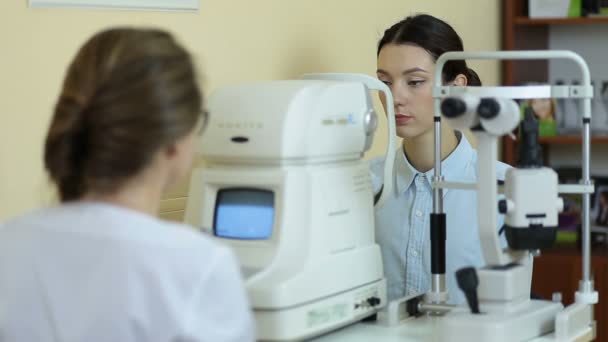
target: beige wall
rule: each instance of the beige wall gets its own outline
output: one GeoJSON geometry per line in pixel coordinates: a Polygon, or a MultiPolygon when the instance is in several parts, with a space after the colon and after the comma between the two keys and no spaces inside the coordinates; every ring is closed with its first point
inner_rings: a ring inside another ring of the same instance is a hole
{"type": "MultiPolygon", "coordinates": [[[[385,27],[406,15],[417,12],[427,12],[448,20],[464,38],[466,50],[496,50],[499,46],[499,6],[497,0],[446,1],[442,0],[310,0],[306,1],[284,0],[201,0],[201,13],[177,13],[51,9],[28,9],[26,0],[0,1],[0,184],[0,221],[51,201],[53,197],[42,166],[42,145],[54,101],[58,93],[65,68],[80,44],[95,31],[111,25],[153,25],[172,30],[193,52],[202,72],[204,88],[208,92],[221,85],[251,80],[294,78],[303,73],[329,71],[375,73],[375,45],[385,27]]],[[[179,219],[184,206],[187,183],[169,193],[162,206],[166,215],[179,219]]],[[[495,84],[499,76],[496,64],[488,63],[476,66],[483,80],[495,84]]],[[[384,139],[378,139],[371,153],[376,156],[383,151],[384,139]]]]}

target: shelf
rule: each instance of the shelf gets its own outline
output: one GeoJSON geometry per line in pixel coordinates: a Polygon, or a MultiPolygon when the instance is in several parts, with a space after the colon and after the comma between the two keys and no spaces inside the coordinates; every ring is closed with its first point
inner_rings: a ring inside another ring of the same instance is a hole
{"type": "MultiPolygon", "coordinates": [[[[581,136],[556,136],[552,137],[539,137],[539,143],[549,145],[572,144],[579,144],[583,141],[581,136]]],[[[608,144],[608,136],[599,136],[591,138],[591,145],[598,144],[608,144]]]]}
{"type": "Polygon", "coordinates": [[[539,25],[556,24],[560,25],[579,24],[587,24],[608,23],[608,16],[587,17],[567,18],[532,18],[519,16],[514,18],[514,24],[523,26],[532,25],[539,25]]]}
{"type": "MultiPolygon", "coordinates": [[[[539,137],[539,143],[545,145],[558,145],[579,144],[582,142],[582,138],[579,136],[555,136],[551,137],[539,137]]],[[[591,138],[591,144],[593,145],[597,144],[601,145],[604,144],[608,144],[608,136],[597,136],[591,138]]],[[[513,144],[517,144],[518,140],[512,140],[511,138],[505,137],[504,141],[513,144]]]]}

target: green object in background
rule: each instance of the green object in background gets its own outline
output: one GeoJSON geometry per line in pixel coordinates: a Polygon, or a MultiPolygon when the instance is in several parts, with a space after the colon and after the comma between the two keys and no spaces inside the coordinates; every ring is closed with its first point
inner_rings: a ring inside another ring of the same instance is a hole
{"type": "Polygon", "coordinates": [[[581,0],[570,0],[570,4],[568,12],[568,17],[579,17],[581,16],[582,6],[581,0]]]}
{"type": "Polygon", "coordinates": [[[568,231],[558,230],[556,237],[556,242],[559,243],[576,243],[577,239],[577,232],[575,231],[568,231]]]}
{"type": "Polygon", "coordinates": [[[557,124],[555,120],[555,102],[551,99],[531,99],[526,101],[522,102],[521,107],[521,114],[522,120],[525,116],[525,112],[528,107],[532,107],[532,110],[535,114],[535,116],[539,123],[539,137],[557,136],[557,124]],[[535,108],[533,104],[536,100],[537,105],[542,101],[544,104],[544,106],[535,107],[538,109],[541,109],[545,111],[545,113],[541,119],[538,114],[534,109],[535,108]]]}
{"type": "Polygon", "coordinates": [[[557,135],[557,126],[555,121],[553,120],[541,120],[543,119],[539,120],[539,136],[553,136],[557,135]]]}

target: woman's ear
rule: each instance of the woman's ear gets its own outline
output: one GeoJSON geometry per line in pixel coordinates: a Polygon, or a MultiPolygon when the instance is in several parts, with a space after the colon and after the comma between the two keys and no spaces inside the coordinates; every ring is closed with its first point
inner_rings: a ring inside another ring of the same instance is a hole
{"type": "Polygon", "coordinates": [[[453,81],[453,85],[456,86],[466,86],[467,84],[467,80],[466,76],[462,74],[458,74],[453,81]]]}

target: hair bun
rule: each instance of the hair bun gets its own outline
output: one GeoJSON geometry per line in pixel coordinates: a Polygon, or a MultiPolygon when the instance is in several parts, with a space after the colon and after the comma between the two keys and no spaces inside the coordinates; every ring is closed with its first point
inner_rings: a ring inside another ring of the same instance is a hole
{"type": "Polygon", "coordinates": [[[86,158],[86,137],[87,133],[85,109],[87,105],[83,100],[64,92],[60,97],[55,108],[56,115],[61,115],[61,120],[54,120],[47,136],[45,144],[45,164],[51,178],[67,185],[63,191],[70,197],[77,197],[80,191],[82,172],[86,158]]]}
{"type": "Polygon", "coordinates": [[[481,80],[477,73],[472,69],[468,67],[467,68],[467,76],[466,74],[467,80],[467,85],[470,86],[481,86],[482,84],[481,80]]]}

